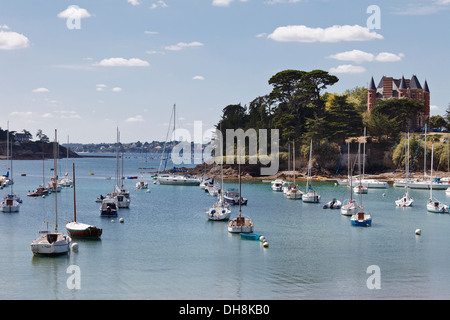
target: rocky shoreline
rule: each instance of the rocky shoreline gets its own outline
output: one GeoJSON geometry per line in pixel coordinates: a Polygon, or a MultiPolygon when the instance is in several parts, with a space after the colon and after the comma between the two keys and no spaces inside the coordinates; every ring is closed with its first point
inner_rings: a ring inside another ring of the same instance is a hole
{"type": "MultiPolygon", "coordinates": [[[[275,175],[267,176],[261,176],[253,173],[259,172],[260,167],[257,165],[241,165],[241,179],[244,181],[258,181],[279,179],[286,180],[286,181],[293,178],[292,171],[282,170],[278,171],[275,175]]],[[[372,174],[364,174],[365,178],[370,179],[375,179],[392,183],[396,180],[400,180],[405,178],[405,170],[394,170],[372,174]]],[[[319,181],[335,181],[348,178],[346,174],[339,174],[335,176],[335,174],[325,170],[319,170],[313,167],[312,172],[312,179],[319,181]]],[[[184,168],[189,174],[197,176],[205,176],[210,177],[214,176],[214,169],[212,165],[198,165],[197,167],[188,169],[184,168]]],[[[238,180],[238,169],[236,165],[224,165],[223,172],[224,180],[238,180]]],[[[307,172],[306,168],[301,168],[296,170],[295,177],[296,181],[306,181],[307,177],[307,172]]],[[[450,172],[444,171],[433,171],[433,176],[441,178],[450,177],[450,172]]],[[[418,171],[411,174],[411,179],[423,179],[423,171],[418,171]]],[[[216,168],[216,177],[220,177],[220,168],[216,168]]]]}

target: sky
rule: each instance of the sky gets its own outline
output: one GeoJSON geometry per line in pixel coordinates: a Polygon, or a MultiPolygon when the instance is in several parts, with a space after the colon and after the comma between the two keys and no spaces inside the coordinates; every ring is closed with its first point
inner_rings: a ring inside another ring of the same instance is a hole
{"type": "Polygon", "coordinates": [[[194,134],[194,122],[201,123],[202,134],[219,122],[223,107],[232,104],[248,105],[254,98],[270,93],[272,87],[267,83],[271,76],[286,69],[309,71],[316,69],[325,70],[339,78],[339,82],[328,88],[328,92],[342,93],[346,90],[359,86],[367,87],[372,77],[377,85],[382,76],[411,78],[415,74],[422,85],[427,80],[431,94],[431,115],[444,115],[450,101],[450,65],[448,61],[450,49],[450,0],[349,1],[345,0],[50,0],[43,1],[29,0],[13,1],[0,0],[0,127],[17,131],[28,130],[34,135],[40,129],[52,139],[56,128],[60,142],[87,143],[115,142],[118,127],[122,143],[165,140],[173,106],[176,105],[176,126],[194,134]]]}

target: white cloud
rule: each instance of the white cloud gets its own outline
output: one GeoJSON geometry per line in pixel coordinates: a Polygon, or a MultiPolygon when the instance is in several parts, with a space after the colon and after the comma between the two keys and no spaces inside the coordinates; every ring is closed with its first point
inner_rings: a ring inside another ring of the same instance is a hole
{"type": "Polygon", "coordinates": [[[24,112],[18,111],[14,111],[9,114],[9,115],[14,116],[28,117],[33,115],[34,114],[30,111],[24,112]]]}
{"type": "Polygon", "coordinates": [[[147,31],[147,30],[143,32],[146,34],[151,34],[152,35],[157,34],[160,32],[151,31],[147,31]]]}
{"type": "Polygon", "coordinates": [[[271,0],[264,2],[268,4],[287,3],[295,3],[303,1],[304,0],[271,0]]]}
{"type": "Polygon", "coordinates": [[[40,93],[49,92],[49,89],[42,87],[41,88],[37,88],[32,90],[32,92],[36,93],[40,93]]]}
{"type": "Polygon", "coordinates": [[[155,9],[160,7],[163,8],[169,7],[168,6],[164,1],[160,0],[156,1],[158,2],[152,4],[150,7],[150,9],[155,9]]]}
{"type": "Polygon", "coordinates": [[[60,18],[67,19],[72,18],[70,19],[81,18],[87,18],[91,17],[91,15],[86,9],[82,8],[81,8],[75,5],[71,5],[66,9],[58,14],[57,17],[60,18]]]}
{"type": "Polygon", "coordinates": [[[100,61],[97,65],[107,67],[147,67],[151,65],[146,61],[140,59],[134,58],[129,59],[119,58],[110,58],[108,59],[104,59],[100,61]]]}
{"type": "Polygon", "coordinates": [[[345,65],[339,65],[339,66],[335,68],[331,68],[329,71],[330,73],[345,74],[354,74],[363,73],[367,70],[365,68],[361,66],[345,65]]]}
{"type": "Polygon", "coordinates": [[[304,25],[289,25],[291,26],[278,27],[267,37],[273,40],[281,42],[305,42],[309,43],[316,42],[329,42],[352,41],[366,41],[376,39],[383,39],[383,36],[373,31],[370,31],[368,28],[357,25],[349,26],[351,25],[336,25],[326,28],[311,28],[304,25]]]}
{"type": "Polygon", "coordinates": [[[52,118],[53,116],[53,114],[49,113],[44,113],[42,116],[42,118],[52,118]]]}
{"type": "Polygon", "coordinates": [[[9,29],[7,25],[3,25],[0,32],[0,50],[10,50],[26,48],[29,46],[29,39],[25,36],[16,32],[7,31],[3,31],[9,29]]]}
{"type": "Polygon", "coordinates": [[[259,33],[261,34],[257,34],[256,37],[259,38],[265,37],[267,34],[268,33],[259,33]]]}
{"type": "Polygon", "coordinates": [[[359,50],[351,50],[353,51],[348,51],[335,54],[328,57],[331,58],[342,61],[351,61],[357,63],[370,62],[374,61],[383,62],[397,62],[402,60],[405,55],[401,53],[397,54],[385,52],[382,52],[375,56],[374,54],[366,52],[359,50]]]}
{"type": "Polygon", "coordinates": [[[140,2],[137,0],[127,0],[127,2],[134,6],[140,5],[140,2]]]}
{"type": "Polygon", "coordinates": [[[125,120],[126,122],[130,123],[141,122],[145,122],[145,121],[141,115],[138,115],[134,117],[131,117],[125,120]]]}
{"type": "Polygon", "coordinates": [[[206,79],[202,76],[198,75],[196,76],[195,76],[191,79],[196,80],[202,80],[206,79]]]}
{"type": "Polygon", "coordinates": [[[368,53],[360,50],[351,50],[353,51],[348,51],[339,53],[332,55],[328,56],[330,58],[342,61],[352,61],[356,63],[369,62],[373,61],[374,60],[374,56],[372,53],[368,53]]]}
{"type": "Polygon", "coordinates": [[[195,41],[195,42],[186,43],[184,42],[180,42],[175,45],[167,46],[165,48],[166,50],[177,51],[178,51],[184,48],[190,47],[194,47],[203,46],[203,43],[195,41]]]}
{"type": "Polygon", "coordinates": [[[396,54],[385,52],[381,52],[376,56],[375,60],[381,62],[397,62],[402,60],[402,59],[405,55],[402,53],[396,54]]]}
{"type": "MultiPolygon", "coordinates": [[[[235,0],[213,0],[212,5],[215,6],[226,7],[230,6],[230,4],[235,0]]],[[[241,2],[246,2],[249,0],[238,0],[241,2]]]]}
{"type": "Polygon", "coordinates": [[[97,84],[96,87],[96,91],[103,91],[107,86],[104,84],[97,84]]]}
{"type": "Polygon", "coordinates": [[[121,92],[122,90],[123,89],[119,87],[115,87],[111,89],[113,92],[121,92]]]}

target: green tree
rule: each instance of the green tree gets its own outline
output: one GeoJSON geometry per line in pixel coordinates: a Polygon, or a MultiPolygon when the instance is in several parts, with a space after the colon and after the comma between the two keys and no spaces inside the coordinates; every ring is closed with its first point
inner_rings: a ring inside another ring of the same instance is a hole
{"type": "Polygon", "coordinates": [[[403,98],[405,99],[394,99],[378,100],[375,106],[371,109],[371,114],[375,113],[380,113],[385,115],[392,119],[396,118],[399,122],[401,130],[407,131],[414,126],[415,117],[416,117],[418,113],[423,112],[424,108],[423,104],[419,101],[403,98]]]}
{"type": "Polygon", "coordinates": [[[325,125],[327,135],[331,140],[345,145],[345,139],[352,136],[358,135],[362,132],[363,125],[361,113],[355,108],[354,104],[350,103],[347,94],[340,95],[332,94],[328,96],[326,104],[325,125]]]}
{"type": "Polygon", "coordinates": [[[443,117],[439,115],[433,115],[435,116],[431,116],[429,120],[429,126],[431,130],[436,129],[442,129],[440,128],[446,127],[447,123],[443,117]]]}

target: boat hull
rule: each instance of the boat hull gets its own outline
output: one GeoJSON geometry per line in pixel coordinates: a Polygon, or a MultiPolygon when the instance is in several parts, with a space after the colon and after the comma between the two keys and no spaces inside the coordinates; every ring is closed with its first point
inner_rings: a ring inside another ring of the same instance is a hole
{"type": "Polygon", "coordinates": [[[351,224],[352,226],[367,227],[371,226],[372,220],[371,216],[370,214],[366,214],[360,215],[360,213],[357,213],[353,215],[352,216],[350,220],[351,220],[351,224]]]}
{"type": "Polygon", "coordinates": [[[242,240],[243,239],[250,240],[259,241],[262,235],[253,233],[241,233],[240,235],[242,240]]]}
{"type": "Polygon", "coordinates": [[[98,228],[94,226],[72,222],[73,223],[69,223],[66,225],[66,229],[68,232],[70,237],[72,238],[93,239],[98,239],[101,237],[102,233],[102,229],[98,228]]]}
{"type": "Polygon", "coordinates": [[[229,218],[231,214],[231,210],[225,207],[215,207],[205,212],[206,217],[210,220],[217,221],[225,220],[229,220],[229,218]]]}
{"type": "Polygon", "coordinates": [[[428,212],[437,213],[449,213],[449,206],[446,205],[438,201],[431,201],[427,203],[427,210],[428,212]]]}
{"type": "Polygon", "coordinates": [[[229,221],[227,226],[228,230],[228,232],[233,233],[249,233],[253,232],[253,223],[250,219],[242,217],[238,217],[229,221]]]}
{"type": "Polygon", "coordinates": [[[59,255],[64,254],[69,252],[69,247],[71,240],[69,236],[62,234],[45,234],[41,236],[32,242],[30,246],[31,250],[34,254],[49,255],[59,255]]]}

